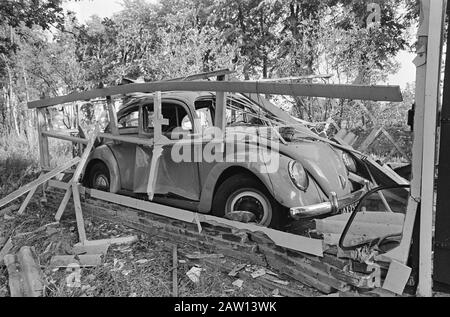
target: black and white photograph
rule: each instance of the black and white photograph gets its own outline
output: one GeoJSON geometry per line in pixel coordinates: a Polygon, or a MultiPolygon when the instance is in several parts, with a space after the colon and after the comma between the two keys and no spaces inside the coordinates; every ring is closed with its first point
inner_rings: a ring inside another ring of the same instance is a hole
{"type": "Polygon", "coordinates": [[[0,0],[0,303],[16,298],[151,298],[146,309],[200,315],[219,313],[282,313],[299,310],[300,298],[450,298],[450,146],[450,82],[450,55],[446,55],[450,37],[450,4],[445,0],[0,0]]]}

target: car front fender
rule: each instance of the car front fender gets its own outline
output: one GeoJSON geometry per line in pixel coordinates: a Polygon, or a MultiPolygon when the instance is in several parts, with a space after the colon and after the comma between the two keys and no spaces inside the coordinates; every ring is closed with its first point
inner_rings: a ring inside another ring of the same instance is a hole
{"type": "Polygon", "coordinates": [[[288,173],[288,165],[291,159],[283,155],[280,155],[279,169],[275,173],[261,173],[263,166],[259,163],[224,163],[218,164],[212,168],[207,177],[202,189],[201,198],[199,206],[199,212],[203,213],[207,213],[211,212],[212,205],[214,197],[214,192],[217,186],[218,182],[222,175],[231,169],[235,169],[238,174],[242,170],[252,174],[259,179],[276,201],[285,207],[290,208],[315,204],[320,203],[329,199],[323,192],[314,180],[310,176],[310,184],[307,190],[304,192],[297,188],[292,182],[288,173]]]}
{"type": "Polygon", "coordinates": [[[270,179],[269,174],[262,173],[260,172],[261,164],[255,163],[236,163],[219,163],[214,166],[210,171],[203,185],[201,195],[200,201],[198,209],[200,213],[210,213],[212,208],[215,190],[218,184],[219,180],[224,173],[234,170],[233,175],[236,173],[240,173],[244,172],[252,174],[261,181],[273,196],[273,188],[270,179]]]}

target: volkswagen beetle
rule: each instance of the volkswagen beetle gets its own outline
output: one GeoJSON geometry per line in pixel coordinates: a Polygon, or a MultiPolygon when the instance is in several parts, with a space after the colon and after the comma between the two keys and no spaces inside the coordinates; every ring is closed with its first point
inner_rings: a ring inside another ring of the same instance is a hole
{"type": "MultiPolygon", "coordinates": [[[[161,131],[167,141],[163,147],[157,170],[153,201],[157,203],[221,217],[225,217],[236,212],[246,212],[254,215],[252,220],[260,225],[279,229],[293,219],[311,218],[351,211],[372,182],[377,180],[386,184],[393,180],[365,161],[363,157],[349,148],[323,139],[302,124],[294,124],[295,120],[287,121],[287,115],[281,116],[268,106],[269,101],[241,94],[227,94],[226,128],[221,140],[217,141],[216,135],[205,135],[205,131],[213,129],[217,112],[215,94],[210,92],[167,92],[162,94],[162,116],[165,121],[161,131]]],[[[84,185],[91,188],[146,199],[153,148],[124,142],[98,139],[84,173],[84,185]]],[[[154,99],[152,94],[138,94],[128,98],[117,114],[119,135],[152,140],[154,136],[154,99]]],[[[110,132],[110,126],[104,132],[110,132]]]]}

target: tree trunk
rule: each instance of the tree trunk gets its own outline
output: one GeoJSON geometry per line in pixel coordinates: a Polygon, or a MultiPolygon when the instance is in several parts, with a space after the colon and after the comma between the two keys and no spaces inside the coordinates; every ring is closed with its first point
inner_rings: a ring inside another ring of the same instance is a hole
{"type": "Polygon", "coordinates": [[[19,124],[18,126],[17,115],[16,110],[14,106],[14,99],[13,80],[11,70],[5,55],[3,54],[2,53],[2,57],[4,61],[7,72],[8,78],[8,99],[7,106],[9,109],[9,114],[10,118],[9,119],[13,126],[16,133],[18,137],[20,135],[19,124]]]}

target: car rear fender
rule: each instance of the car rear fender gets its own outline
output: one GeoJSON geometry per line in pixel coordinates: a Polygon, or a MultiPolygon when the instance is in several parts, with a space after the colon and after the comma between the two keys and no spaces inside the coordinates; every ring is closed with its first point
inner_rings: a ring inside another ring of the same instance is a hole
{"type": "Polygon", "coordinates": [[[85,172],[89,172],[89,168],[97,161],[100,161],[106,165],[110,173],[110,193],[116,193],[121,190],[121,185],[119,167],[115,157],[113,153],[107,145],[103,145],[96,148],[91,154],[88,161],[89,162],[86,167],[85,172]]]}

